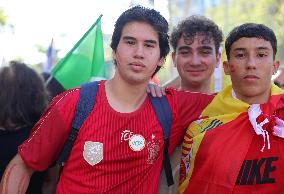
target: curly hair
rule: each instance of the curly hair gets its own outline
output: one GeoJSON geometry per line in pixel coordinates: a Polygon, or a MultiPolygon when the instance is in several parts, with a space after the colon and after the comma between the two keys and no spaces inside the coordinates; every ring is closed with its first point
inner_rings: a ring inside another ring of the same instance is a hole
{"type": "MultiPolygon", "coordinates": [[[[147,8],[140,6],[135,6],[131,8],[122,13],[115,23],[115,26],[110,46],[111,46],[112,50],[116,52],[121,36],[123,28],[127,23],[135,21],[148,23],[150,25],[155,29],[158,34],[159,38],[160,59],[161,58],[166,58],[166,57],[170,50],[169,45],[168,27],[168,23],[166,19],[157,11],[153,9],[147,8]]],[[[155,70],[154,74],[158,72],[160,68],[159,65],[155,70]]]]}
{"type": "Polygon", "coordinates": [[[271,45],[273,50],[273,59],[275,59],[275,56],[277,52],[277,39],[272,29],[262,24],[250,23],[246,23],[241,25],[234,28],[228,35],[225,42],[225,48],[228,61],[230,58],[230,53],[231,47],[233,43],[241,38],[245,37],[248,38],[258,38],[263,39],[270,42],[271,45]]]}
{"type": "Polygon", "coordinates": [[[181,37],[183,36],[188,39],[193,39],[196,35],[200,35],[205,36],[206,40],[208,40],[213,39],[216,50],[216,54],[217,52],[218,54],[220,45],[223,40],[223,34],[220,28],[211,20],[203,16],[195,15],[193,15],[183,20],[178,24],[176,28],[174,28],[171,34],[170,39],[170,43],[174,51],[176,51],[178,42],[181,37]]]}
{"type": "Polygon", "coordinates": [[[0,70],[0,105],[1,109],[0,114],[0,126],[6,130],[14,130],[18,127],[22,125],[26,125],[31,126],[35,124],[46,107],[48,103],[48,95],[44,85],[43,80],[33,69],[29,67],[25,64],[20,62],[13,61],[9,63],[9,66],[2,67],[0,70]]]}

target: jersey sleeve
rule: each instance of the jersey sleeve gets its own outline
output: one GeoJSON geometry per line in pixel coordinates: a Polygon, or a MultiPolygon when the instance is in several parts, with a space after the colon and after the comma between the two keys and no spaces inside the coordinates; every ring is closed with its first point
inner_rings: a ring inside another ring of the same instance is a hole
{"type": "Polygon", "coordinates": [[[184,91],[178,91],[169,87],[166,91],[169,102],[172,109],[173,121],[170,133],[169,152],[171,154],[177,145],[181,144],[186,130],[190,123],[195,120],[199,117],[203,109],[211,102],[214,97],[214,95],[184,91]]]}
{"type": "Polygon", "coordinates": [[[26,164],[28,166],[36,171],[41,171],[47,169],[57,158],[68,136],[69,130],[71,126],[75,110],[79,95],[79,88],[75,89],[69,90],[54,98],[47,109],[43,114],[40,119],[33,128],[29,138],[18,148],[18,152],[26,164]]]}

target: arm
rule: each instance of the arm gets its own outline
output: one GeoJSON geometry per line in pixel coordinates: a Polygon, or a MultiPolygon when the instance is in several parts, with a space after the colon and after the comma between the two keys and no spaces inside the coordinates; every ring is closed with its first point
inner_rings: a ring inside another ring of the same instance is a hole
{"type": "Polygon", "coordinates": [[[28,187],[31,176],[34,171],[26,165],[18,153],[10,162],[7,167],[3,175],[0,186],[0,193],[3,194],[13,194],[15,193],[20,194],[24,194],[26,191],[28,187]]]}

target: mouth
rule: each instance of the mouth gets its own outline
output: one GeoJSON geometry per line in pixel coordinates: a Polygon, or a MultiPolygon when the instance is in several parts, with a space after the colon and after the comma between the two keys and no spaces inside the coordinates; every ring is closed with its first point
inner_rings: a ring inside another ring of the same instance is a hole
{"type": "Polygon", "coordinates": [[[142,67],[146,67],[145,66],[143,63],[135,62],[134,62],[129,64],[132,66],[142,67]]]}
{"type": "Polygon", "coordinates": [[[205,70],[199,69],[198,70],[196,69],[192,70],[191,68],[190,70],[186,70],[186,72],[190,74],[190,76],[195,76],[193,77],[198,76],[200,76],[204,74],[202,73],[206,71],[205,70]]]}
{"type": "Polygon", "coordinates": [[[248,75],[244,76],[244,78],[245,80],[252,81],[260,79],[258,76],[254,75],[248,75]]]}
{"type": "Polygon", "coordinates": [[[189,72],[203,72],[205,70],[189,70],[189,72]]]}
{"type": "Polygon", "coordinates": [[[195,73],[206,71],[202,69],[189,69],[187,70],[186,71],[186,72],[190,72],[194,73],[197,72],[195,73]]]}
{"type": "Polygon", "coordinates": [[[146,67],[143,63],[137,62],[132,62],[134,63],[130,63],[130,66],[132,70],[136,71],[140,71],[144,68],[146,67]]]}

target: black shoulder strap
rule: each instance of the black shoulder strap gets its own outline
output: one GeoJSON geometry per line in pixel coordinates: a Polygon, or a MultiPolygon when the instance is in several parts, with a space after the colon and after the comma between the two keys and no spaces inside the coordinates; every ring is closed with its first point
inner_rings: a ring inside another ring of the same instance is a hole
{"type": "Polygon", "coordinates": [[[97,92],[98,88],[98,83],[100,82],[91,82],[82,85],[80,91],[79,99],[77,104],[76,107],[74,118],[72,124],[72,126],[69,132],[68,138],[66,141],[57,161],[57,162],[60,166],[64,166],[64,164],[66,161],[69,155],[75,141],[77,137],[79,131],[83,123],[86,119],[92,110],[94,106],[97,92]]]}
{"type": "Polygon", "coordinates": [[[163,163],[167,180],[168,186],[170,186],[174,184],[173,178],[171,165],[168,151],[170,130],[172,123],[172,112],[166,96],[160,97],[162,98],[157,97],[153,97],[149,94],[150,100],[154,109],[160,125],[161,125],[163,131],[164,141],[164,142],[163,163]]]}

